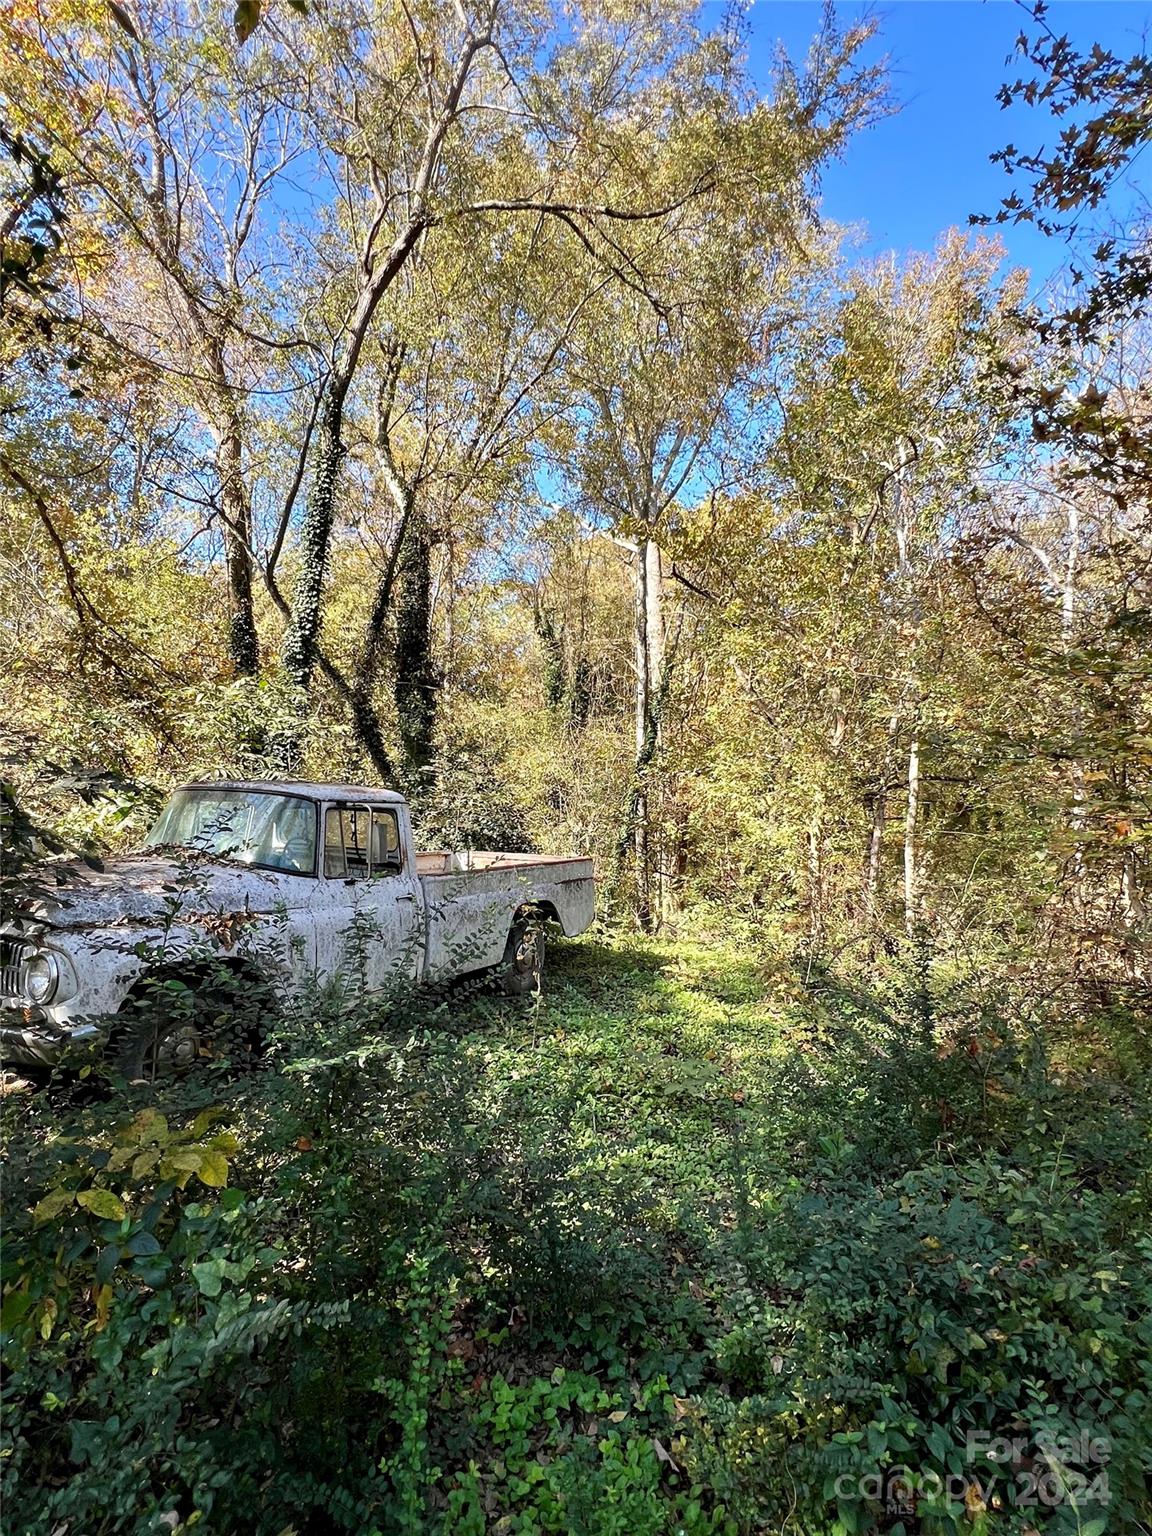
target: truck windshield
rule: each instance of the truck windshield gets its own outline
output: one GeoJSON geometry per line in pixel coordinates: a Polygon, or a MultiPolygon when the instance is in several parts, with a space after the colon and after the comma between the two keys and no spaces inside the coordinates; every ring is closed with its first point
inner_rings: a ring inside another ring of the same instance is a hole
{"type": "Polygon", "coordinates": [[[145,846],[177,845],[232,859],[243,864],[313,876],[316,865],[316,807],[312,802],[293,796],[220,788],[191,788],[176,791],[145,840],[145,846]]]}

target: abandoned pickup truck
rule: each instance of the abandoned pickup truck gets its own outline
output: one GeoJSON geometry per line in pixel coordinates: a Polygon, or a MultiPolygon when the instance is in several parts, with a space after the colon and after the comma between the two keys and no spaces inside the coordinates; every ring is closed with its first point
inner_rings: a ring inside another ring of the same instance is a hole
{"type": "Polygon", "coordinates": [[[351,982],[375,990],[398,980],[439,981],[495,969],[506,992],[538,991],[543,960],[542,923],[554,920],[566,936],[585,931],[595,915],[593,871],[590,859],[493,852],[415,852],[408,806],[400,793],[341,784],[229,781],[187,784],[175,791],[140,852],[108,862],[101,870],[74,863],[56,867],[56,888],[40,892],[0,934],[0,1057],[24,1065],[52,1065],[106,1042],[134,1077],[180,1069],[203,1051],[194,1014],[165,1027],[136,1004],[149,984],[176,979],[192,996],[210,989],[209,976],[227,972],[290,992],[309,984],[351,982]]]}

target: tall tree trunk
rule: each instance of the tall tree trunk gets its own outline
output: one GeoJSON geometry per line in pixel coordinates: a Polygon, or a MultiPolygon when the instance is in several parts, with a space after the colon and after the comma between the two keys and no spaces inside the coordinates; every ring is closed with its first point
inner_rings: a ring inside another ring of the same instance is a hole
{"type": "Polygon", "coordinates": [[[904,834],[904,897],[906,934],[910,939],[915,936],[919,921],[918,876],[916,854],[916,837],[920,787],[920,745],[918,725],[914,725],[909,750],[907,774],[907,801],[904,834]]]}
{"type": "Polygon", "coordinates": [[[1124,932],[1122,947],[1123,961],[1126,974],[1133,980],[1142,980],[1145,972],[1144,957],[1140,940],[1143,915],[1143,905],[1140,887],[1138,854],[1134,847],[1128,847],[1124,853],[1121,874],[1121,910],[1124,932]]]}
{"type": "Polygon", "coordinates": [[[866,868],[865,903],[866,912],[870,921],[874,922],[879,909],[880,883],[884,832],[887,819],[887,804],[886,785],[881,785],[873,793],[871,804],[871,821],[866,868]]]}
{"type": "Polygon", "coordinates": [[[254,616],[251,542],[252,538],[251,510],[243,472],[243,454],[240,424],[233,415],[217,437],[216,466],[220,484],[225,527],[224,534],[229,598],[229,651],[236,673],[242,676],[254,676],[259,669],[259,645],[254,616]]]}
{"type": "Polygon", "coordinates": [[[545,702],[551,713],[558,714],[563,707],[566,691],[566,672],[564,648],[552,616],[543,605],[537,592],[533,610],[534,629],[541,648],[543,660],[545,702]]]}
{"type": "Polygon", "coordinates": [[[889,720],[886,746],[881,772],[871,799],[871,822],[866,863],[865,884],[865,914],[869,922],[875,923],[879,913],[884,831],[887,824],[887,798],[895,766],[895,750],[899,719],[898,714],[893,713],[889,720]]]}
{"type": "Polygon", "coordinates": [[[645,772],[640,765],[644,762],[651,721],[651,698],[652,684],[647,626],[649,607],[647,597],[648,567],[644,542],[640,542],[634,558],[634,650],[635,684],[634,721],[636,783],[632,805],[633,827],[633,846],[636,916],[641,929],[646,932],[652,928],[651,878],[648,791],[645,772]]]}
{"type": "MultiPolygon", "coordinates": [[[[1073,500],[1065,503],[1067,526],[1067,548],[1061,592],[1061,649],[1066,657],[1073,646],[1076,597],[1076,582],[1080,551],[1080,532],[1079,509],[1073,500]]],[[[1085,762],[1075,758],[1070,765],[1072,798],[1071,827],[1073,838],[1072,866],[1073,870],[1074,901],[1081,905],[1086,899],[1087,874],[1084,853],[1087,796],[1085,762]]]]}
{"type": "Polygon", "coordinates": [[[315,665],[321,618],[321,601],[335,511],[335,499],[340,465],[344,451],[341,440],[343,413],[343,393],[335,393],[330,385],[322,410],[315,452],[315,469],[300,533],[301,565],[294,596],[292,618],[284,643],[284,663],[290,677],[305,694],[309,690],[315,665]]]}
{"type": "Polygon", "coordinates": [[[423,518],[414,514],[409,520],[399,564],[399,590],[396,605],[396,634],[394,688],[399,732],[404,756],[403,770],[406,790],[418,796],[426,793],[433,760],[439,689],[443,682],[432,656],[432,538],[423,518]]]}
{"type": "Polygon", "coordinates": [[[630,853],[634,879],[636,917],[643,931],[651,931],[654,919],[650,771],[660,743],[661,719],[669,687],[673,646],[667,646],[663,615],[662,568],[659,547],[648,538],[631,549],[635,687],[634,706],[635,766],[620,839],[616,851],[616,880],[620,883],[630,853]]]}
{"type": "Polygon", "coordinates": [[[817,954],[822,947],[824,935],[824,877],[822,852],[823,838],[823,808],[821,803],[807,830],[807,863],[808,881],[807,885],[809,942],[809,950],[812,955],[817,954]]]}
{"type": "Polygon", "coordinates": [[[382,783],[389,786],[394,780],[394,768],[385,743],[373,697],[384,647],[384,627],[391,603],[407,521],[406,512],[400,522],[389,558],[379,581],[365,629],[360,655],[357,659],[351,694],[351,712],[355,732],[382,783]]]}
{"type": "Polygon", "coordinates": [[[639,542],[634,559],[634,606],[636,683],[634,720],[636,751],[636,786],[633,829],[637,919],[643,931],[651,931],[654,925],[651,786],[648,775],[659,741],[659,710],[656,698],[664,689],[665,655],[661,551],[653,539],[647,537],[639,542]]]}

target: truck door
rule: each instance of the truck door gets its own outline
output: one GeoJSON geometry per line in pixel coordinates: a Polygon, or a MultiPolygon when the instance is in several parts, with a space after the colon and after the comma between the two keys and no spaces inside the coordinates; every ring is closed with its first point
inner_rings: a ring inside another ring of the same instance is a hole
{"type": "Polygon", "coordinates": [[[350,803],[325,806],[316,916],[318,966],[322,976],[342,975],[352,982],[361,974],[368,989],[378,989],[397,977],[418,978],[423,944],[421,890],[414,868],[409,868],[396,807],[350,803]]]}

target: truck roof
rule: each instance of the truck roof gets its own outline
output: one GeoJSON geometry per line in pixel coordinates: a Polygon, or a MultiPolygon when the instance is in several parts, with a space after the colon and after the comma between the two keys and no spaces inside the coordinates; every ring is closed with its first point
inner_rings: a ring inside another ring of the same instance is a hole
{"type": "Polygon", "coordinates": [[[199,779],[180,785],[185,789],[230,789],[304,796],[317,799],[341,801],[348,800],[395,804],[405,804],[405,797],[398,792],[378,787],[360,786],[342,783],[318,782],[287,779],[267,780],[199,779]]]}

